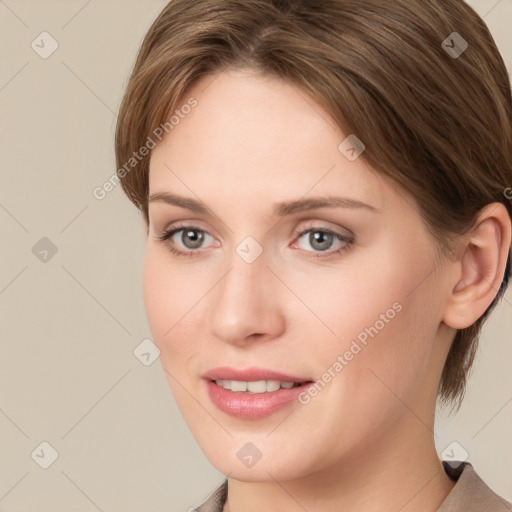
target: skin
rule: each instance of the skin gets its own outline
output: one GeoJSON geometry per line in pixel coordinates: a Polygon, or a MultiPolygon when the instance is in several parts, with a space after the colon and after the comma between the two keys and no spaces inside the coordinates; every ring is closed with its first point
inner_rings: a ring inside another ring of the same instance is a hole
{"type": "Polygon", "coordinates": [[[444,472],[434,444],[434,409],[440,376],[455,330],[472,324],[492,301],[503,276],[511,235],[510,219],[505,208],[497,202],[484,208],[473,231],[459,240],[454,258],[443,258],[426,230],[413,198],[369,167],[362,156],[351,162],[337,149],[346,136],[324,110],[288,83],[246,70],[231,70],[196,81],[183,98],[195,97],[199,103],[152,152],[150,164],[150,194],[170,192],[203,201],[213,214],[207,216],[159,201],[150,202],[143,284],[147,317],[172,393],[190,430],[209,461],[228,478],[228,500],[224,512],[284,511],[436,511],[454,485],[444,472]],[[201,373],[218,366],[259,367],[320,379],[363,329],[372,325],[397,301],[403,308],[307,405],[295,403],[263,419],[247,420],[227,416],[209,400],[201,373]],[[325,208],[279,217],[271,214],[274,202],[326,195],[337,195],[358,199],[380,210],[325,208]],[[334,238],[325,252],[308,235],[297,236],[305,228],[328,229],[353,238],[351,246],[334,238]],[[180,225],[207,231],[199,249],[183,230],[165,242],[156,239],[165,229],[180,225]],[[235,250],[248,235],[257,240],[264,252],[249,264],[235,250]],[[259,449],[263,457],[249,469],[238,459],[237,452],[249,441],[259,449]],[[170,247],[201,254],[191,258],[171,254],[170,247]]]}

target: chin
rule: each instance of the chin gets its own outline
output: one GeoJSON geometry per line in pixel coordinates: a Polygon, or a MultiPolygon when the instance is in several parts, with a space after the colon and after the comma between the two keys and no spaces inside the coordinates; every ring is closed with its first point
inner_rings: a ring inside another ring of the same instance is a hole
{"type": "Polygon", "coordinates": [[[255,446],[263,444],[255,441],[254,445],[245,439],[239,441],[231,439],[226,443],[212,443],[212,438],[208,438],[208,447],[203,444],[199,445],[211,465],[224,475],[234,479],[246,482],[269,482],[294,480],[305,476],[308,471],[308,463],[299,449],[292,449],[290,454],[283,453],[282,449],[276,448],[263,448],[258,452],[255,446]],[[264,452],[268,451],[267,457],[264,452]]]}

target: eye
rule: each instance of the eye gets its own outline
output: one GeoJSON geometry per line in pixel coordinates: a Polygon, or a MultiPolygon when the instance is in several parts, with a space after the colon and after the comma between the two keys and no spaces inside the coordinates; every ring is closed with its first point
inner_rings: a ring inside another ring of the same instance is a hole
{"type": "Polygon", "coordinates": [[[168,240],[172,240],[177,234],[181,232],[181,236],[177,237],[187,250],[182,250],[170,244],[168,248],[171,253],[182,256],[188,256],[190,257],[198,255],[201,251],[197,251],[207,237],[212,237],[204,231],[195,226],[181,226],[166,230],[160,235],[156,237],[158,240],[163,242],[168,240]]]}
{"type": "Polygon", "coordinates": [[[352,237],[346,236],[323,227],[310,227],[303,230],[297,235],[299,240],[306,235],[310,235],[304,240],[315,250],[311,251],[298,247],[307,252],[319,253],[321,254],[313,254],[310,256],[315,258],[322,257],[329,257],[340,253],[348,249],[354,241],[352,237]],[[333,250],[328,250],[338,241],[339,246],[333,250]]]}
{"type": "MultiPolygon", "coordinates": [[[[352,237],[343,235],[325,227],[320,227],[310,226],[298,233],[296,236],[299,240],[309,233],[309,237],[305,239],[309,245],[313,248],[313,251],[298,247],[305,252],[310,253],[308,257],[317,258],[328,258],[346,251],[355,242],[352,237]],[[336,241],[339,245],[337,249],[329,250],[336,241]]],[[[205,231],[197,227],[198,226],[180,226],[164,230],[162,234],[155,237],[158,240],[164,242],[169,240],[174,243],[168,245],[168,250],[172,253],[178,256],[194,257],[200,255],[203,251],[199,250],[202,246],[207,237],[214,238],[205,231]],[[176,247],[177,242],[175,236],[186,250],[176,247]],[[181,236],[176,237],[180,232],[181,236]]],[[[291,246],[296,247],[297,243],[291,246]]]]}

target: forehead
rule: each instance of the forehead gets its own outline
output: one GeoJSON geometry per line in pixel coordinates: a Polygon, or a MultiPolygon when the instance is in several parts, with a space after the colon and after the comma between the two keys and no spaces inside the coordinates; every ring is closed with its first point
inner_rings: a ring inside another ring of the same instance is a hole
{"type": "Polygon", "coordinates": [[[370,202],[377,208],[381,208],[387,194],[393,193],[388,184],[361,157],[351,162],[340,149],[340,145],[347,137],[323,109],[298,88],[277,78],[258,75],[253,72],[232,70],[198,80],[183,96],[182,105],[193,97],[198,104],[186,114],[181,113],[180,120],[152,152],[150,163],[150,194],[169,190],[183,195],[213,198],[223,201],[239,202],[240,207],[254,202],[265,203],[312,195],[316,196],[324,194],[343,195],[370,202]]]}

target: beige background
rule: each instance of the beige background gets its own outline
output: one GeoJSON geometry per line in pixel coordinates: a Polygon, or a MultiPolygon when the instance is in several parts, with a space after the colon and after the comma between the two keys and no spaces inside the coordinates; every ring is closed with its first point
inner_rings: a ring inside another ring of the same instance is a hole
{"type": "MultiPolygon", "coordinates": [[[[224,477],[210,465],[193,440],[174,403],[158,359],[147,367],[132,352],[149,335],[142,298],[141,275],[144,247],[142,219],[117,186],[102,202],[91,193],[114,173],[113,136],[120,99],[142,37],[166,2],[162,0],[0,0],[0,132],[1,138],[0,243],[0,509],[4,512],[184,511],[202,500],[224,477]],[[42,31],[48,31],[60,46],[48,59],[42,59],[30,45],[42,31]],[[32,251],[48,248],[47,236],[58,250],[43,263],[32,251]],[[41,442],[46,441],[59,453],[54,463],[45,470],[39,464],[51,461],[51,450],[41,442]]],[[[509,367],[512,360],[512,295],[510,290],[485,331],[465,403],[457,417],[438,416],[436,443],[440,454],[455,440],[463,447],[482,478],[507,500],[512,498],[512,378],[509,367]]],[[[512,0],[471,0],[472,4],[488,23],[508,66],[512,70],[512,0]]]]}

